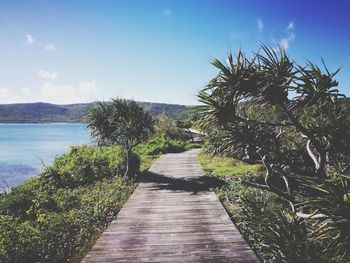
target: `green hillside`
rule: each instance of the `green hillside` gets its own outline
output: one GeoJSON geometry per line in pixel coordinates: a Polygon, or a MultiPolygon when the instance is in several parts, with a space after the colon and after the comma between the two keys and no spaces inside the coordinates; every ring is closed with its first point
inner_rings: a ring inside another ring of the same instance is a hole
{"type": "MultiPolygon", "coordinates": [[[[4,104],[0,104],[0,123],[34,123],[57,122],[84,122],[84,116],[90,108],[94,106],[94,103],[87,103],[63,105],[59,105],[39,102],[39,103],[4,104]]],[[[198,106],[189,106],[173,104],[142,102],[138,102],[144,107],[150,110],[153,115],[157,115],[163,113],[167,114],[171,119],[182,120],[188,118],[191,114],[195,112],[198,106]]]]}

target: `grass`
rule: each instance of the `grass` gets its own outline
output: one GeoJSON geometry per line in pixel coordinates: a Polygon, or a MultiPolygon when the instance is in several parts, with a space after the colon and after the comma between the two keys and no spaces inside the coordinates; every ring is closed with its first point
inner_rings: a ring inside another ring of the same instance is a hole
{"type": "Polygon", "coordinates": [[[263,167],[259,164],[248,164],[236,159],[228,157],[216,156],[209,156],[203,153],[199,153],[199,161],[202,168],[206,176],[211,176],[218,177],[224,180],[226,183],[224,186],[216,188],[215,191],[218,197],[229,212],[232,210],[232,213],[230,213],[231,218],[234,218],[236,216],[235,211],[239,208],[240,196],[240,192],[247,188],[241,184],[241,179],[252,179],[254,180],[258,177],[260,177],[260,172],[263,167]]]}
{"type": "Polygon", "coordinates": [[[256,180],[261,176],[261,172],[263,168],[260,164],[248,164],[234,158],[217,156],[212,157],[201,153],[199,156],[199,162],[206,176],[211,176],[218,177],[225,181],[225,185],[215,188],[215,192],[225,208],[231,219],[248,243],[261,259],[265,258],[259,253],[259,244],[255,241],[254,230],[248,227],[246,223],[247,220],[245,212],[246,207],[245,206],[244,199],[247,193],[260,196],[261,195],[265,195],[262,191],[249,188],[245,186],[240,182],[244,179],[247,180],[256,180]]]}
{"type": "Polygon", "coordinates": [[[305,226],[301,221],[296,220],[290,212],[290,207],[286,202],[275,194],[270,192],[248,187],[242,184],[242,180],[249,181],[259,181],[263,180],[264,168],[260,165],[251,165],[232,158],[224,157],[213,157],[203,154],[199,154],[199,161],[206,176],[218,177],[225,181],[225,185],[215,188],[215,192],[222,203],[234,224],[262,262],[272,262],[276,263],[285,262],[325,262],[323,261],[317,261],[321,256],[315,255],[315,251],[319,251],[318,244],[309,242],[306,235],[305,226]]]}
{"type": "Polygon", "coordinates": [[[252,164],[247,164],[239,160],[227,157],[223,157],[217,156],[213,157],[205,155],[202,152],[199,156],[199,161],[205,174],[218,177],[226,177],[243,176],[249,174],[253,174],[257,172],[261,169],[261,165],[257,164],[251,165],[252,164]]]}
{"type": "Polygon", "coordinates": [[[160,157],[160,155],[148,155],[142,154],[144,155],[139,155],[140,161],[141,161],[140,168],[140,174],[142,174],[146,173],[156,159],[160,157]]]}

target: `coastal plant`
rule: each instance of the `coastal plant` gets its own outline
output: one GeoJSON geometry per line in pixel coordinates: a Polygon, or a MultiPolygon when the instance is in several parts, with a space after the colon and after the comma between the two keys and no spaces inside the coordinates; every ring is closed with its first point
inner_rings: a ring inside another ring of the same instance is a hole
{"type": "MultiPolygon", "coordinates": [[[[92,243],[113,219],[135,188],[136,182],[122,176],[125,170],[125,153],[121,146],[103,147],[84,146],[72,147],[68,153],[59,157],[39,175],[18,186],[14,187],[11,191],[0,196],[0,262],[79,262],[86,251],[90,248],[92,243]]],[[[138,157],[136,160],[132,169],[139,169],[138,157]]]]}
{"type": "Polygon", "coordinates": [[[92,136],[95,138],[99,146],[121,145],[125,149],[126,165],[125,175],[131,176],[132,174],[130,169],[132,148],[148,139],[153,132],[154,126],[154,122],[153,118],[149,112],[145,110],[134,101],[133,100],[119,99],[112,99],[112,102],[97,102],[97,105],[89,111],[86,118],[87,122],[87,126],[91,131],[92,136]]]}
{"type": "MultiPolygon", "coordinates": [[[[45,181],[49,185],[54,185],[58,188],[66,187],[69,188],[73,188],[93,183],[104,178],[112,178],[116,176],[125,174],[126,170],[125,151],[122,147],[117,145],[108,147],[103,146],[99,147],[93,147],[86,145],[81,146],[74,146],[65,154],[56,158],[52,164],[52,165],[44,169],[42,176],[45,181]]],[[[131,163],[129,166],[129,172],[136,173],[139,167],[139,161],[137,156],[131,153],[130,154],[131,163]]]]}
{"type": "MultiPolygon", "coordinates": [[[[5,263],[14,262],[80,262],[84,256],[91,248],[97,238],[115,217],[134,190],[137,185],[136,181],[124,176],[126,167],[125,156],[125,149],[118,145],[96,147],[83,145],[73,147],[65,154],[56,158],[51,165],[46,167],[42,173],[30,179],[23,184],[15,187],[10,192],[0,195],[0,261],[5,263]]],[[[184,151],[189,147],[185,142],[163,138],[154,138],[150,141],[139,145],[132,152],[130,171],[134,173],[140,169],[140,160],[143,171],[148,169],[152,161],[162,153],[184,151]]]]}
{"type": "Polygon", "coordinates": [[[155,137],[149,140],[145,143],[135,148],[135,152],[141,155],[158,155],[166,153],[175,153],[182,152],[186,150],[188,146],[188,144],[182,141],[168,138],[169,137],[161,136],[159,137],[155,137]]]}
{"type": "Polygon", "coordinates": [[[299,65],[289,57],[284,49],[275,50],[262,44],[261,50],[249,57],[240,51],[236,57],[230,54],[225,62],[215,59],[212,64],[218,69],[218,73],[198,95],[199,99],[204,105],[201,114],[200,125],[208,134],[205,146],[206,154],[232,156],[250,164],[262,164],[265,170],[265,177],[254,180],[245,179],[241,182],[248,192],[261,191],[261,195],[272,194],[277,196],[268,201],[268,206],[273,208],[270,217],[265,213],[259,214],[265,205],[256,198],[245,198],[241,193],[238,200],[242,200],[242,209],[248,214],[243,218],[255,218],[244,232],[260,253],[273,253],[276,258],[282,262],[348,262],[348,220],[348,166],[350,159],[350,138],[349,99],[337,90],[338,83],[335,78],[340,69],[331,72],[322,60],[323,69],[310,61],[306,61],[305,65],[299,65]],[[347,167],[340,175],[335,175],[334,171],[336,167],[347,167]],[[311,253],[315,258],[307,257],[311,253]]]}
{"type": "Polygon", "coordinates": [[[305,162],[301,163],[305,172],[310,172],[320,180],[324,180],[328,175],[327,167],[333,159],[339,152],[336,146],[341,142],[348,146],[347,119],[341,106],[343,95],[335,88],[339,83],[333,79],[339,69],[331,74],[325,66],[326,72],[322,72],[320,68],[308,61],[306,66],[300,66],[291,60],[282,48],[279,52],[262,45],[263,52],[248,58],[240,51],[235,58],[229,54],[226,65],[218,60],[213,60],[213,65],[220,71],[199,94],[199,100],[206,105],[202,113],[202,125],[210,132],[214,126],[224,137],[223,144],[230,145],[240,145],[245,155],[242,159],[248,162],[262,162],[266,169],[265,185],[255,186],[274,192],[289,201],[293,210],[296,201],[293,196],[293,181],[283,170],[290,170],[291,174],[301,170],[293,170],[296,163],[301,162],[306,152],[308,156],[305,162]],[[264,107],[271,117],[267,118],[264,114],[256,113],[264,107]],[[274,184],[279,180],[285,181],[281,186],[274,184]],[[304,147],[303,151],[299,148],[304,147]]]}
{"type": "Polygon", "coordinates": [[[181,140],[185,141],[188,135],[188,133],[183,127],[179,127],[174,124],[179,123],[172,120],[164,113],[161,114],[155,117],[155,124],[154,129],[155,127],[155,134],[153,134],[157,137],[166,137],[173,140],[181,140]]]}

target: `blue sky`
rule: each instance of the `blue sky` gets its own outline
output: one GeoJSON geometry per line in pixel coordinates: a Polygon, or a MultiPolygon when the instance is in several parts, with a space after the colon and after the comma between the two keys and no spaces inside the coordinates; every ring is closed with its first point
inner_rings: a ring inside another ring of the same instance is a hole
{"type": "Polygon", "coordinates": [[[43,101],[61,104],[109,99],[118,96],[143,101],[188,104],[197,104],[196,93],[215,75],[216,70],[209,62],[214,58],[224,59],[228,52],[236,53],[241,47],[247,54],[257,50],[261,42],[274,47],[279,43],[285,47],[290,56],[301,64],[306,58],[321,65],[322,57],[331,70],[343,67],[337,78],[340,83],[340,91],[350,96],[350,1],[344,0],[322,1],[289,1],[273,0],[269,1],[169,0],[129,0],[122,1],[102,0],[66,1],[22,0],[0,0],[0,103],[29,102],[43,101]]]}

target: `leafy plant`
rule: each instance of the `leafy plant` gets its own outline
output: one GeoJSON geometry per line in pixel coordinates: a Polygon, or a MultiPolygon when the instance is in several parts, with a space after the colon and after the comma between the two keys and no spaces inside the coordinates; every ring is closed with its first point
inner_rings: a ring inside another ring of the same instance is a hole
{"type": "Polygon", "coordinates": [[[149,138],[153,131],[154,122],[150,113],[146,111],[133,100],[118,99],[114,99],[110,102],[98,102],[96,107],[91,109],[87,116],[87,127],[91,129],[92,136],[97,140],[98,144],[108,146],[117,144],[123,146],[126,152],[126,168],[125,175],[133,175],[129,169],[131,161],[130,158],[132,150],[135,146],[149,138]]]}
{"type": "MultiPolygon", "coordinates": [[[[91,247],[92,243],[98,235],[112,220],[131,194],[136,186],[135,182],[121,176],[125,169],[125,153],[121,146],[103,147],[94,147],[86,146],[74,147],[66,154],[57,158],[51,166],[47,167],[43,173],[14,188],[9,192],[0,196],[0,254],[1,262],[79,262],[86,251],[91,247]]],[[[138,169],[138,158],[136,158],[131,169],[138,169]]]]}
{"type": "Polygon", "coordinates": [[[201,126],[208,134],[205,146],[206,154],[233,156],[251,164],[262,164],[265,169],[265,178],[246,178],[242,181],[243,185],[231,184],[232,188],[225,188],[218,192],[226,197],[231,207],[235,207],[231,198],[242,205],[237,211],[244,211],[243,219],[236,218],[247,238],[261,255],[268,257],[273,256],[283,262],[348,262],[349,242],[348,172],[350,137],[349,100],[337,90],[338,82],[334,79],[340,69],[330,72],[322,60],[324,70],[309,61],[302,66],[293,61],[282,48],[276,50],[263,45],[259,52],[248,58],[242,51],[235,58],[230,54],[225,63],[218,60],[213,60],[213,65],[218,69],[218,73],[198,95],[200,101],[205,105],[201,112],[201,126]],[[347,167],[344,171],[335,173],[334,170],[339,166],[347,167]],[[237,195],[237,189],[243,188],[247,192],[237,195]]]}

